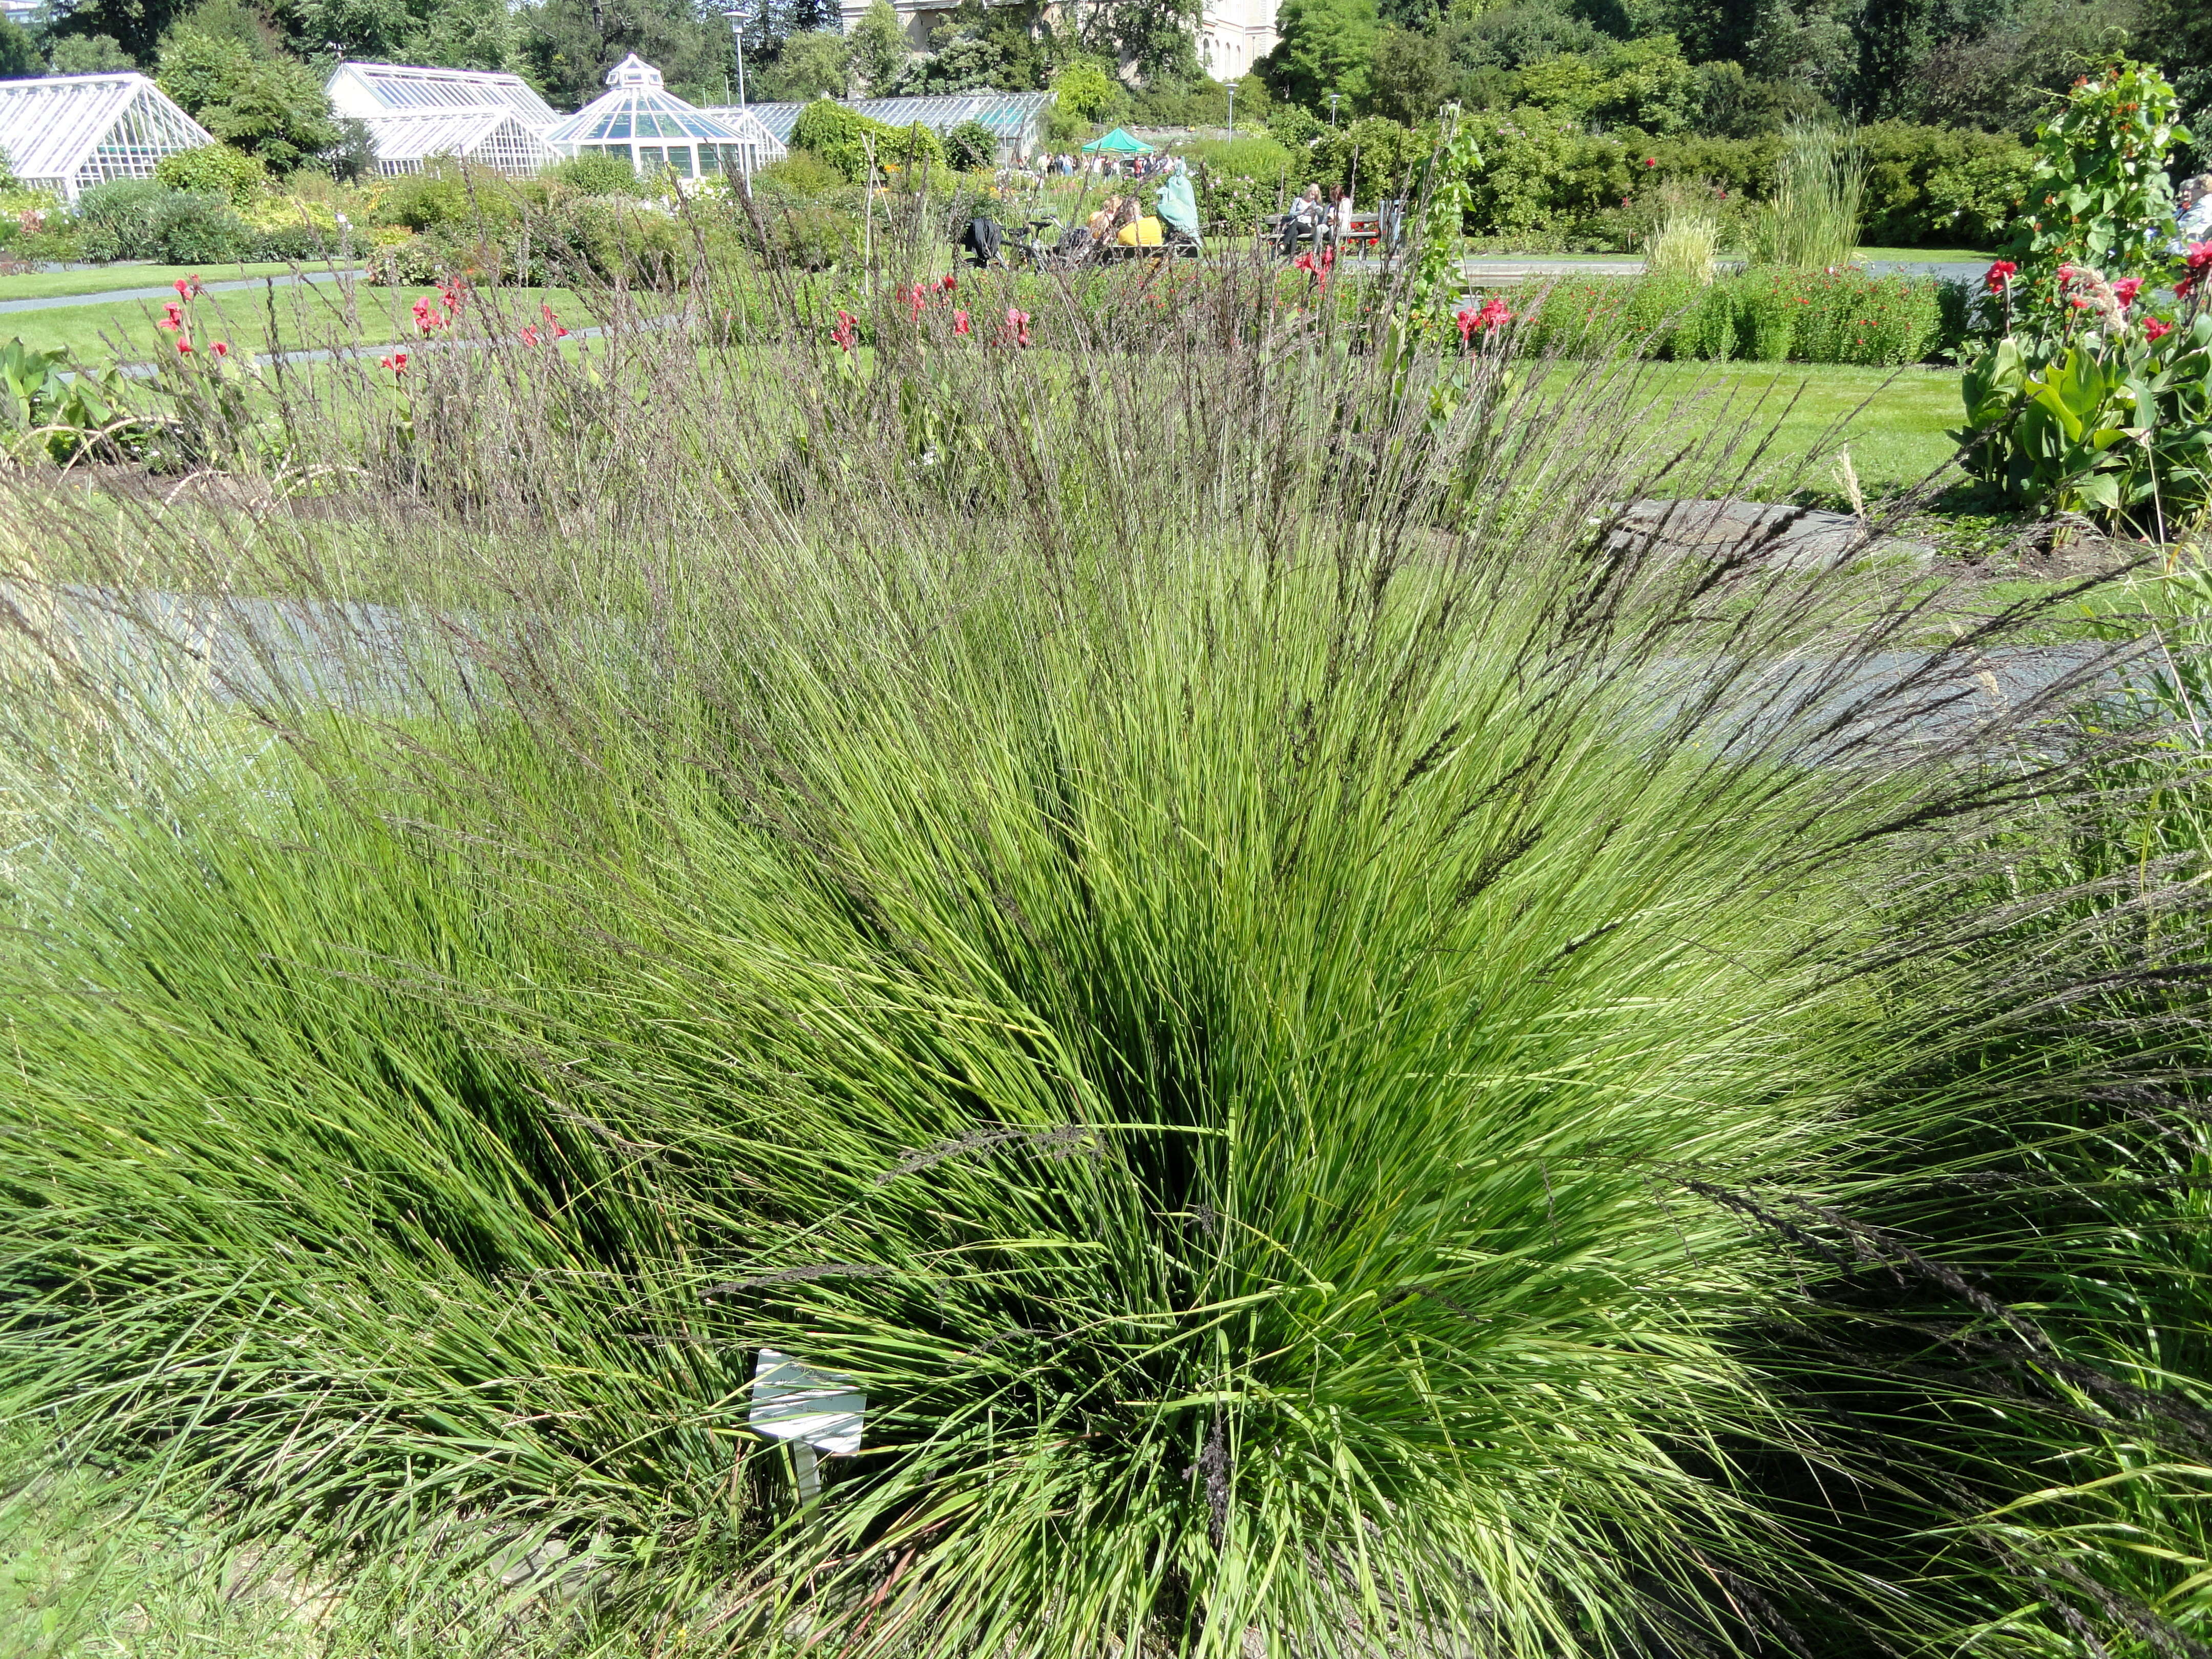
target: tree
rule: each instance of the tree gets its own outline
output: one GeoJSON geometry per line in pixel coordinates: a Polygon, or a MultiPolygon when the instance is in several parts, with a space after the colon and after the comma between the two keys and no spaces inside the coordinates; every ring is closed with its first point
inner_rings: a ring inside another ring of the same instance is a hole
{"type": "Polygon", "coordinates": [[[67,34],[54,38],[49,57],[51,72],[56,75],[95,74],[133,70],[137,65],[112,35],[67,34]]]}
{"type": "Polygon", "coordinates": [[[46,67],[30,33],[9,18],[0,15],[0,79],[35,78],[46,73],[46,67]]]}
{"type": "Polygon", "coordinates": [[[307,51],[334,49],[343,57],[471,69],[503,70],[514,57],[512,18],[503,0],[299,0],[295,36],[307,51]]]}
{"type": "Polygon", "coordinates": [[[753,73],[749,91],[764,101],[806,101],[820,97],[843,97],[850,82],[845,37],[828,30],[811,30],[787,36],[775,58],[753,73]]]}
{"type": "Polygon", "coordinates": [[[1203,12],[1204,0],[1092,0],[1092,3],[1076,9],[1075,44],[1085,52],[1102,56],[1116,64],[1128,64],[1145,84],[1187,84],[1204,79],[1195,49],[1195,30],[1203,12]]]}
{"type": "Polygon", "coordinates": [[[848,68],[871,91],[890,87],[904,70],[909,53],[908,40],[896,12],[887,0],[872,0],[848,35],[848,68]]]}
{"type": "Polygon", "coordinates": [[[921,91],[941,94],[1000,87],[1005,78],[1003,61],[997,46],[990,40],[963,29],[941,27],[933,40],[934,56],[919,62],[921,91]]]}
{"type": "Polygon", "coordinates": [[[2212,9],[2199,0],[2146,0],[2142,39],[2156,43],[2160,60],[2180,101],[2184,123],[2193,134],[2192,166],[2212,169],[2212,9]]]}
{"type": "Polygon", "coordinates": [[[1430,121],[1449,97],[1456,76],[1444,42],[1434,35],[1399,28],[1384,28],[1376,38],[1370,73],[1370,104],[1374,112],[1411,127],[1430,121]]]}
{"type": "Polygon", "coordinates": [[[161,35],[180,17],[191,9],[191,0],[56,0],[47,33],[55,42],[73,35],[102,36],[118,42],[122,51],[137,64],[154,63],[161,35]]]}
{"type": "Polygon", "coordinates": [[[1102,124],[1120,107],[1124,94],[1121,83],[1094,59],[1077,58],[1065,64],[1052,82],[1056,110],[1079,122],[1102,124]]]}
{"type": "Polygon", "coordinates": [[[1333,90],[1358,104],[1366,98],[1377,32],[1375,0],[1285,0],[1278,14],[1279,45],[1261,63],[1270,86],[1297,102],[1318,107],[1333,90]]]}
{"type": "MultiPolygon", "coordinates": [[[[337,143],[341,136],[321,84],[304,65],[243,40],[234,32],[216,33],[198,26],[197,15],[162,37],[158,81],[161,88],[211,133],[258,159],[279,173],[291,172],[306,161],[337,143]]],[[[217,15],[210,21],[221,27],[228,20],[217,15]]]]}
{"type": "Polygon", "coordinates": [[[720,102],[735,85],[735,46],[731,27],[723,16],[695,11],[688,0],[541,0],[513,14],[517,66],[555,102],[579,106],[605,92],[605,72],[632,52],[659,70],[669,89],[695,102],[720,102]]]}

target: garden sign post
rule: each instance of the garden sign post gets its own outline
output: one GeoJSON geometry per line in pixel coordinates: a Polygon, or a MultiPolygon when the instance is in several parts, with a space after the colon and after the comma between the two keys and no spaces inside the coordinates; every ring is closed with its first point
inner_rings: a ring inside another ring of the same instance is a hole
{"type": "Polygon", "coordinates": [[[860,1443],[866,1398],[845,1379],[813,1370],[775,1350],[763,1348],[758,1352],[750,1421],[753,1430],[765,1436],[792,1443],[795,1472],[802,1505],[811,1505],[820,1495],[817,1454],[833,1455],[856,1454],[860,1443]]]}

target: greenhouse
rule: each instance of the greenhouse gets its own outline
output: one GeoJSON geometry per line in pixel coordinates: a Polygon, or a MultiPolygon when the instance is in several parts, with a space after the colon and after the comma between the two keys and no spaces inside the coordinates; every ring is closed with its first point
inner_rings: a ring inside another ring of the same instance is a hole
{"type": "Polygon", "coordinates": [[[603,155],[629,161],[642,173],[672,168],[680,180],[729,173],[748,174],[787,154],[785,144],[748,110],[705,112],[665,91],[660,71],[631,54],[607,73],[609,92],[544,133],[544,141],[564,155],[603,155]]]}
{"type": "MultiPolygon", "coordinates": [[[[941,137],[972,120],[993,132],[1001,162],[1027,159],[1042,142],[1043,120],[1054,94],[1048,91],[1018,93],[981,91],[911,98],[868,99],[846,101],[843,106],[898,129],[919,125],[941,137]]],[[[777,139],[787,143],[805,102],[750,105],[744,112],[757,116],[777,139]]],[[[738,112],[717,108],[712,113],[727,117],[738,112]]]]}
{"type": "Polygon", "coordinates": [[[368,129],[380,173],[388,175],[420,172],[427,161],[439,155],[456,156],[511,176],[530,176],[558,157],[539,136],[561,118],[535,90],[514,74],[351,62],[340,64],[325,87],[336,115],[362,120],[368,129]]]}
{"type": "Polygon", "coordinates": [[[149,79],[135,72],[0,81],[0,149],[15,178],[30,187],[54,191],[72,204],[84,190],[112,180],[150,178],[158,161],[167,155],[213,143],[213,136],[191,119],[149,79]]]}

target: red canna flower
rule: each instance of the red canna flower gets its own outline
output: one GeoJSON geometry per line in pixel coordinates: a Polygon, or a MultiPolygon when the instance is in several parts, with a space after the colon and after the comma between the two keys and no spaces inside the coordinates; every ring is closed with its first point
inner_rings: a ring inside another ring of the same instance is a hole
{"type": "Polygon", "coordinates": [[[1993,263],[1985,274],[1984,280],[1985,290],[1993,295],[2002,292],[2017,273],[2018,267],[2013,261],[1999,260],[1993,263]]]}
{"type": "Polygon", "coordinates": [[[2113,295],[2123,308],[2131,306],[2142,286],[2142,279],[2130,276],[2113,283],[2111,286],[2113,295]]]}
{"type": "Polygon", "coordinates": [[[177,353],[181,356],[191,355],[194,349],[189,341],[180,337],[175,343],[177,353]]]}
{"type": "Polygon", "coordinates": [[[520,343],[529,347],[535,347],[540,343],[539,331],[535,326],[526,325],[521,330],[519,337],[520,343]]]}
{"type": "Polygon", "coordinates": [[[2155,317],[2145,319],[2144,331],[2147,341],[2154,342],[2172,331],[2172,325],[2155,317]]]}
{"type": "Polygon", "coordinates": [[[841,308],[837,313],[838,323],[831,331],[831,338],[842,349],[848,353],[853,350],[856,338],[856,318],[841,308]]]}
{"type": "Polygon", "coordinates": [[[220,340],[211,342],[210,349],[216,356],[220,357],[227,356],[230,349],[226,342],[220,340]]]}
{"type": "Polygon", "coordinates": [[[971,332],[969,313],[964,310],[956,310],[953,314],[954,318],[954,333],[958,336],[969,336],[971,332]]]}
{"type": "Polygon", "coordinates": [[[1657,164],[1656,157],[1646,157],[1644,163],[1647,169],[1655,167],[1657,164]]]}
{"type": "Polygon", "coordinates": [[[1013,335],[1015,344],[1025,349],[1031,343],[1030,326],[1031,320],[1030,314],[1011,307],[1007,309],[1006,319],[1007,330],[1013,335]]]}
{"type": "Polygon", "coordinates": [[[941,290],[949,294],[957,289],[957,276],[955,273],[948,272],[940,278],[939,285],[941,290]]]}

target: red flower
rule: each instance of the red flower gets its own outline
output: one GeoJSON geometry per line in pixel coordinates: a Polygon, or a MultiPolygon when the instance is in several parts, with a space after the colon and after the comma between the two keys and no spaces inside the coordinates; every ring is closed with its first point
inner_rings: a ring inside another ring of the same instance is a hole
{"type": "Polygon", "coordinates": [[[2131,305],[2142,286],[2142,278],[2128,277],[2112,283],[2112,290],[2119,305],[2124,308],[2131,305]]]}
{"type": "Polygon", "coordinates": [[[539,331],[534,326],[526,325],[520,331],[519,337],[521,343],[526,346],[536,347],[540,342],[539,331]]]}
{"type": "Polygon", "coordinates": [[[1993,263],[1985,275],[1984,283],[1987,292],[1995,295],[2003,290],[2017,273],[2018,267],[2013,261],[1999,260],[1993,263]]]}
{"type": "Polygon", "coordinates": [[[1646,157],[1644,163],[1647,169],[1656,167],[1657,162],[1656,157],[1646,157]]]}
{"type": "Polygon", "coordinates": [[[1024,349],[1031,344],[1030,328],[1031,319],[1030,314],[1010,307],[1006,313],[1006,327],[1013,334],[1015,343],[1024,349]]]}
{"type": "Polygon", "coordinates": [[[969,314],[965,310],[956,310],[953,314],[954,318],[954,333],[958,336],[966,336],[971,334],[971,330],[969,314]]]}
{"type": "Polygon", "coordinates": [[[2154,342],[2172,331],[2172,325],[2152,316],[2145,319],[2144,331],[2147,341],[2154,342]]]}
{"type": "Polygon", "coordinates": [[[176,342],[176,350],[180,356],[191,355],[194,349],[189,341],[180,337],[176,342]]]}
{"type": "Polygon", "coordinates": [[[173,286],[180,297],[194,297],[204,292],[204,286],[198,273],[193,272],[186,278],[175,279],[173,286]]]}
{"type": "Polygon", "coordinates": [[[222,340],[212,341],[210,349],[218,358],[227,356],[230,349],[227,343],[222,340]]]}
{"type": "Polygon", "coordinates": [[[942,291],[948,293],[954,291],[957,287],[957,275],[949,271],[940,278],[939,286],[942,291]]]}
{"type": "Polygon", "coordinates": [[[397,374],[404,372],[408,361],[408,354],[404,351],[398,351],[379,359],[379,366],[397,374]]]}
{"type": "Polygon", "coordinates": [[[1477,324],[1478,313],[1470,308],[1462,308],[1455,313],[1455,319],[1462,337],[1463,344],[1469,342],[1477,324]]]}
{"type": "Polygon", "coordinates": [[[413,302],[412,311],[416,325],[420,331],[427,333],[446,325],[448,319],[433,307],[428,298],[424,296],[413,302]]]}
{"type": "Polygon", "coordinates": [[[831,331],[832,340],[842,349],[849,353],[854,348],[856,337],[856,318],[841,308],[837,313],[838,324],[831,331]]]}

